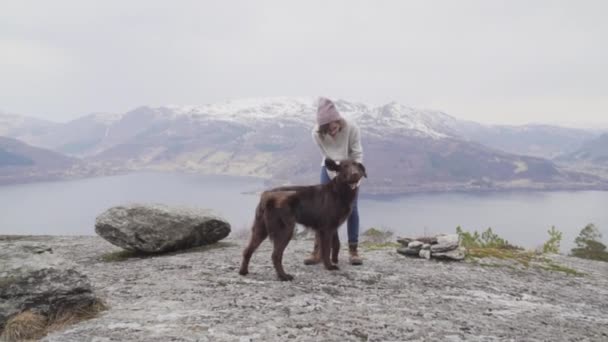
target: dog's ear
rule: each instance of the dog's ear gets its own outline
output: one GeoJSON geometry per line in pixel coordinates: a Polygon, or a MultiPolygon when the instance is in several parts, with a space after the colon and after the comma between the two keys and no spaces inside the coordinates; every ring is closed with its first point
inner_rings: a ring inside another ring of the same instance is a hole
{"type": "Polygon", "coordinates": [[[358,166],[362,173],[365,178],[367,178],[367,175],[365,167],[362,163],[357,162],[356,165],[358,166]]]}
{"type": "Polygon", "coordinates": [[[339,164],[335,161],[329,158],[326,158],[325,161],[325,165],[327,169],[331,171],[338,172],[340,167],[339,168],[339,164]]]}

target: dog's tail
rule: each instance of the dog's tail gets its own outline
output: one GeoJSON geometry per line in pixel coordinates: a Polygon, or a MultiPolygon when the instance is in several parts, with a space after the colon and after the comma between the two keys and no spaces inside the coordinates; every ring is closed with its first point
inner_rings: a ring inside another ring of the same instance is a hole
{"type": "Polygon", "coordinates": [[[266,201],[263,200],[259,202],[256,208],[255,215],[255,221],[258,222],[263,222],[263,219],[266,205],[267,205],[266,201]]]}

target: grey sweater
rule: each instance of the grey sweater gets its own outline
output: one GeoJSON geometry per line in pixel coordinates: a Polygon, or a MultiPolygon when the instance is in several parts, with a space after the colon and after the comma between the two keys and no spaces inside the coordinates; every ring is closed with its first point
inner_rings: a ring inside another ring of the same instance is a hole
{"type": "Polygon", "coordinates": [[[352,159],[358,162],[362,162],[363,158],[363,152],[361,144],[360,133],[359,127],[355,124],[345,120],[346,124],[341,129],[334,138],[327,134],[323,138],[318,132],[319,126],[313,127],[312,134],[313,140],[316,142],[320,149],[323,157],[322,166],[326,157],[336,161],[340,161],[348,159],[352,159]]]}

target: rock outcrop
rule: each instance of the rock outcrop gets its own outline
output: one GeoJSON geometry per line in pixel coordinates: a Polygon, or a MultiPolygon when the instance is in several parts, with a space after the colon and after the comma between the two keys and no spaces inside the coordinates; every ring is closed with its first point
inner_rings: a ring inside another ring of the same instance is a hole
{"type": "Polygon", "coordinates": [[[159,257],[143,258],[135,257],[107,263],[101,256],[121,250],[96,236],[86,237],[48,237],[45,243],[67,259],[73,260],[107,302],[109,309],[97,318],[55,332],[45,337],[44,342],[121,341],[164,342],[168,341],[199,342],[266,341],[461,341],[474,342],[497,341],[606,341],[608,337],[606,306],[608,295],[608,264],[558,255],[544,256],[554,263],[586,273],[580,276],[533,266],[526,267],[514,261],[488,259],[484,261],[497,267],[482,267],[478,262],[434,262],[397,255],[392,247],[378,249],[361,247],[364,265],[354,266],[341,259],[340,270],[329,272],[322,265],[306,266],[301,262],[310,252],[314,242],[302,239],[291,242],[284,256],[285,267],[297,277],[288,284],[276,281],[271,262],[273,246],[267,241],[260,246],[256,255],[261,261],[252,265],[257,271],[244,278],[237,272],[245,240],[230,237],[216,244],[216,248],[200,248],[187,253],[172,253],[159,257]]]}
{"type": "Polygon", "coordinates": [[[51,248],[38,244],[25,244],[18,242],[2,243],[0,254],[0,340],[5,341],[27,339],[40,337],[46,331],[46,327],[55,321],[85,315],[94,314],[101,307],[100,302],[94,294],[90,283],[87,277],[76,270],[74,264],[54,255],[51,248]]]}

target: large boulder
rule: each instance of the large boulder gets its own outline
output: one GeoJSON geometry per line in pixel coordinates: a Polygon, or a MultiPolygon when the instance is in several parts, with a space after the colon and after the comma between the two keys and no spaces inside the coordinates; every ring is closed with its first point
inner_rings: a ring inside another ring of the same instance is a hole
{"type": "Polygon", "coordinates": [[[97,217],[95,227],[96,233],[111,243],[128,250],[149,253],[158,253],[190,248],[214,243],[228,236],[231,230],[228,222],[208,210],[182,207],[173,207],[157,204],[133,204],[129,205],[112,207],[97,217]]]}
{"type": "Polygon", "coordinates": [[[61,317],[71,317],[75,315],[94,313],[101,307],[100,301],[95,297],[87,277],[75,270],[74,264],[54,255],[51,249],[42,245],[28,244],[17,241],[0,243],[0,340],[9,340],[25,338],[34,338],[44,334],[45,327],[61,317]],[[36,324],[30,319],[31,326],[19,320],[20,316],[35,317],[39,318],[36,324]]]}

